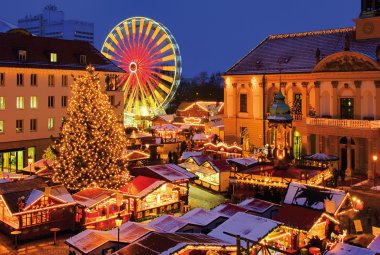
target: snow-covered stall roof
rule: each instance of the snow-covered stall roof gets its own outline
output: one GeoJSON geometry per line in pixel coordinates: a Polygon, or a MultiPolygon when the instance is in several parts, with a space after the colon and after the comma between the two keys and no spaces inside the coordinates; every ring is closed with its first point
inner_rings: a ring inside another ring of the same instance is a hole
{"type": "Polygon", "coordinates": [[[244,208],[250,211],[258,213],[263,213],[274,206],[280,206],[273,203],[255,198],[251,198],[247,199],[238,204],[239,206],[244,208]]]}
{"type": "Polygon", "coordinates": [[[250,166],[258,162],[256,159],[247,157],[245,158],[235,158],[227,159],[227,162],[233,162],[243,166],[250,166]]]}
{"type": "MultiPolygon", "coordinates": [[[[238,212],[226,221],[213,230],[207,235],[209,235],[214,237],[225,241],[231,244],[236,244],[236,239],[232,236],[225,234],[224,232],[234,235],[239,235],[243,238],[246,238],[253,241],[259,241],[271,232],[271,231],[280,226],[281,223],[265,218],[259,217],[254,215],[238,212]]],[[[242,243],[246,243],[243,240],[242,243]]]]}
{"type": "Polygon", "coordinates": [[[380,253],[380,235],[377,235],[368,246],[367,248],[378,253],[380,253]]]}
{"type": "Polygon", "coordinates": [[[111,197],[115,192],[115,191],[99,188],[89,188],[78,192],[73,195],[74,200],[79,204],[86,207],[90,207],[106,199],[111,197]]]}
{"type": "Polygon", "coordinates": [[[183,152],[183,153],[181,157],[182,160],[185,160],[192,156],[201,156],[202,154],[202,152],[194,151],[187,151],[183,152]]]}
{"type": "Polygon", "coordinates": [[[192,224],[186,219],[180,217],[176,217],[171,215],[163,215],[157,218],[156,218],[149,223],[148,226],[156,230],[156,231],[170,233],[174,233],[187,225],[192,224]]]}
{"type": "Polygon", "coordinates": [[[160,165],[146,166],[146,168],[152,171],[163,178],[164,179],[171,182],[177,181],[186,180],[194,178],[197,178],[197,176],[178,166],[174,164],[166,164],[164,165],[160,165]]]}
{"type": "Polygon", "coordinates": [[[79,250],[85,254],[87,254],[104,244],[108,242],[111,238],[110,234],[104,231],[96,230],[91,230],[87,229],[74,236],[73,236],[66,240],[66,243],[75,248],[79,250]]]}
{"type": "Polygon", "coordinates": [[[220,205],[212,209],[211,211],[216,212],[223,215],[227,217],[230,217],[234,215],[239,212],[245,212],[249,211],[247,209],[234,204],[228,203],[223,203],[225,204],[220,204],[220,205]]]}
{"type": "Polygon", "coordinates": [[[290,183],[284,200],[284,204],[297,205],[308,208],[312,209],[325,211],[325,200],[329,200],[335,203],[335,208],[334,212],[335,212],[346,196],[346,192],[341,190],[333,189],[322,187],[297,183],[290,183]]]}
{"type": "Polygon", "coordinates": [[[327,255],[374,255],[377,253],[376,252],[366,248],[363,248],[347,244],[343,243],[338,243],[335,247],[326,253],[324,254],[327,255]]]}
{"type": "Polygon", "coordinates": [[[210,211],[205,210],[201,208],[195,208],[180,217],[194,224],[200,225],[202,226],[206,226],[219,218],[227,218],[227,217],[223,215],[216,212],[210,211]]]}
{"type": "MultiPolygon", "coordinates": [[[[120,226],[120,240],[127,243],[131,243],[150,233],[154,231],[154,229],[149,227],[147,224],[138,223],[129,221],[127,222],[126,222],[120,226]]],[[[113,229],[106,232],[111,236],[111,240],[113,241],[117,241],[117,237],[118,233],[117,227],[113,229]]]]}

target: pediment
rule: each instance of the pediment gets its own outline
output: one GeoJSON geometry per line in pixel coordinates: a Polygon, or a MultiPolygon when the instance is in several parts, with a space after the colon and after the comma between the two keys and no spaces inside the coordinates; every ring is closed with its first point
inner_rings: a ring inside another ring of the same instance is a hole
{"type": "Polygon", "coordinates": [[[367,56],[354,52],[344,51],[346,52],[341,52],[335,53],[323,59],[314,67],[313,72],[347,72],[368,71],[380,71],[380,65],[367,56]]]}

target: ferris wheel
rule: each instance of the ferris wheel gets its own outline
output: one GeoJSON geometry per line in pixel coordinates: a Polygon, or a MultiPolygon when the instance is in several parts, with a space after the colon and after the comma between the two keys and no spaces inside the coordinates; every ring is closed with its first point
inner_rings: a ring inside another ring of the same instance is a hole
{"type": "Polygon", "coordinates": [[[127,115],[132,116],[151,116],[164,113],[164,109],[173,97],[179,84],[182,68],[182,64],[178,45],[169,30],[161,24],[151,19],[144,17],[133,17],[125,20],[116,25],[110,32],[105,40],[101,50],[102,54],[112,61],[126,72],[117,78],[117,86],[121,87],[124,92],[124,110],[127,115]]]}

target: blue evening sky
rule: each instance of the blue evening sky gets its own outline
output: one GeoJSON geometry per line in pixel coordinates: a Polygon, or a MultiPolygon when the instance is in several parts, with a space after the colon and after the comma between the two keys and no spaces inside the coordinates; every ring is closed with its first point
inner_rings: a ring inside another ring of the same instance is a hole
{"type": "Polygon", "coordinates": [[[164,24],[173,34],[179,45],[183,61],[183,73],[185,77],[190,77],[202,71],[212,72],[219,71],[224,72],[238,60],[270,34],[288,33],[345,27],[350,27],[354,25],[353,19],[358,17],[360,10],[360,0],[268,0],[264,1],[254,0],[114,0],[4,0],[0,12],[0,18],[17,25],[17,20],[27,15],[39,14],[47,4],[53,4],[65,12],[65,19],[76,19],[95,23],[95,46],[99,49],[110,30],[120,21],[133,16],[146,16],[164,24]]]}

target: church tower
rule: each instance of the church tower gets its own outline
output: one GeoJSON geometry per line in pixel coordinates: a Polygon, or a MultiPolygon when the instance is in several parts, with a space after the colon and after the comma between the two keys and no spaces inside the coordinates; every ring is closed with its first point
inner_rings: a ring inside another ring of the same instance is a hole
{"type": "Polygon", "coordinates": [[[380,0],[361,0],[361,10],[359,18],[355,19],[356,27],[356,40],[362,40],[369,39],[380,38],[380,0]]]}

